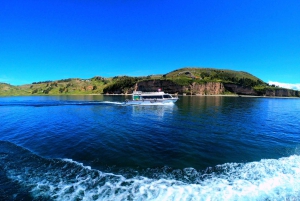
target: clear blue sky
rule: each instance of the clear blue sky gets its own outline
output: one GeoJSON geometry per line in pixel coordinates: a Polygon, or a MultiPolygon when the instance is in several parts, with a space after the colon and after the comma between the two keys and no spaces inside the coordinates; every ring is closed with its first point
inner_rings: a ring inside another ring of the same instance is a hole
{"type": "Polygon", "coordinates": [[[5,82],[15,85],[47,80],[54,80],[68,78],[90,78],[97,75],[107,77],[122,75],[137,76],[155,74],[164,74],[176,69],[184,67],[210,67],[245,71],[259,77],[265,81],[275,81],[285,83],[300,83],[300,0],[206,0],[153,0],[149,1],[137,0],[0,0],[0,82],[5,82]]]}

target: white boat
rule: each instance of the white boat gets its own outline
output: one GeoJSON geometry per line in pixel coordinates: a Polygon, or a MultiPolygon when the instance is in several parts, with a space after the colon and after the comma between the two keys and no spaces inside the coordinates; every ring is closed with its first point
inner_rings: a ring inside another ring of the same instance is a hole
{"type": "Polygon", "coordinates": [[[150,92],[134,91],[132,94],[132,100],[127,100],[126,99],[125,104],[134,105],[138,105],[161,104],[170,104],[176,102],[178,99],[178,97],[172,97],[172,95],[165,93],[161,91],[155,92],[150,92]]]}

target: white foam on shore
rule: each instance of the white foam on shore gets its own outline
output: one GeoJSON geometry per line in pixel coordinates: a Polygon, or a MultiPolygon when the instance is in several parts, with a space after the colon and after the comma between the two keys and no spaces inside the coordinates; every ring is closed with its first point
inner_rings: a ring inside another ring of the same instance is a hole
{"type": "Polygon", "coordinates": [[[184,169],[182,178],[175,179],[170,175],[161,177],[165,179],[154,179],[141,176],[136,176],[132,178],[126,178],[123,176],[110,173],[104,173],[90,168],[71,160],[62,160],[63,167],[54,168],[55,164],[50,164],[51,168],[49,167],[39,170],[30,170],[30,167],[20,167],[20,169],[14,169],[8,170],[8,176],[12,179],[32,188],[31,194],[35,197],[45,197],[54,200],[157,200],[227,200],[300,200],[300,156],[292,155],[293,156],[277,159],[265,159],[258,162],[252,162],[243,164],[239,163],[229,163],[216,166],[212,172],[205,174],[199,172],[192,168],[188,168],[184,169]],[[188,182],[187,177],[193,178],[193,182],[188,182]]]}

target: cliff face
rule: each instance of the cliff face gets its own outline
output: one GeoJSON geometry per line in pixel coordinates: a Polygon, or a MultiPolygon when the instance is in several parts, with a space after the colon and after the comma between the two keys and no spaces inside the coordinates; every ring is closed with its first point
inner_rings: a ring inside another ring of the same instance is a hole
{"type": "Polygon", "coordinates": [[[253,95],[255,96],[259,94],[254,90],[254,89],[250,87],[246,87],[234,84],[224,84],[224,86],[226,90],[236,94],[245,95],[253,95]]]}
{"type": "Polygon", "coordinates": [[[190,94],[205,95],[214,95],[223,94],[225,91],[224,85],[221,83],[211,82],[207,82],[209,83],[201,84],[193,83],[193,84],[189,86],[189,91],[192,93],[190,94]]]}
{"type": "Polygon", "coordinates": [[[144,81],[137,82],[134,86],[127,88],[115,88],[106,92],[109,94],[122,94],[120,93],[129,94],[136,90],[146,92],[158,91],[158,89],[162,89],[164,92],[172,94],[179,93],[177,94],[198,95],[218,95],[223,94],[226,92],[230,92],[234,94],[243,95],[259,96],[263,96],[290,97],[300,97],[300,92],[292,90],[286,89],[267,89],[260,91],[255,90],[251,87],[247,87],[235,84],[222,83],[218,82],[209,82],[201,84],[194,82],[192,84],[183,86],[175,83],[170,80],[148,80],[144,81]]]}
{"type": "Polygon", "coordinates": [[[267,90],[265,94],[266,96],[270,96],[285,97],[300,97],[300,95],[299,91],[297,91],[286,89],[275,89],[277,90],[272,91],[274,90],[267,90]]]}
{"type": "Polygon", "coordinates": [[[209,82],[205,84],[192,83],[191,85],[185,86],[178,85],[171,81],[167,80],[151,80],[147,81],[142,81],[137,83],[137,90],[142,91],[148,92],[151,91],[157,91],[160,87],[164,92],[169,93],[177,93],[182,94],[184,93],[202,95],[212,95],[223,94],[225,91],[224,85],[221,83],[209,82]]]}
{"type": "Polygon", "coordinates": [[[138,82],[136,86],[136,90],[148,92],[153,91],[157,91],[160,87],[164,92],[174,94],[174,93],[183,94],[183,93],[195,95],[218,95],[222,94],[226,91],[236,94],[242,95],[263,96],[289,97],[300,97],[300,92],[292,90],[286,89],[280,89],[268,90],[261,92],[256,91],[251,87],[246,87],[234,84],[221,83],[215,82],[210,82],[203,84],[193,83],[190,85],[184,86],[178,85],[171,81],[167,80],[150,80],[148,81],[144,81],[138,82]]]}
{"type": "Polygon", "coordinates": [[[299,91],[296,91],[288,89],[268,89],[264,91],[255,91],[253,88],[249,87],[245,87],[234,84],[224,84],[225,89],[230,92],[242,95],[246,95],[261,96],[280,97],[300,97],[300,95],[299,91]]]}

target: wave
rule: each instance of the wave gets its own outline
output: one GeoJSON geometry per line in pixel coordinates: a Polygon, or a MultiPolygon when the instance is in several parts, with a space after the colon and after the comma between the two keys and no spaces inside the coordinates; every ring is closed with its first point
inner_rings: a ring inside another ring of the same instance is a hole
{"type": "Polygon", "coordinates": [[[294,155],[278,159],[265,159],[256,162],[242,163],[228,163],[209,168],[205,171],[198,171],[193,168],[187,168],[180,170],[173,170],[165,168],[158,171],[148,170],[131,175],[126,173],[122,174],[107,173],[103,172],[69,159],[49,159],[43,158],[23,148],[9,142],[4,141],[0,141],[0,168],[4,171],[7,178],[13,182],[17,182],[22,188],[30,189],[30,194],[34,200],[300,200],[300,156],[294,155]]]}

